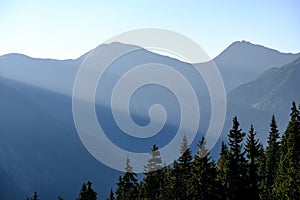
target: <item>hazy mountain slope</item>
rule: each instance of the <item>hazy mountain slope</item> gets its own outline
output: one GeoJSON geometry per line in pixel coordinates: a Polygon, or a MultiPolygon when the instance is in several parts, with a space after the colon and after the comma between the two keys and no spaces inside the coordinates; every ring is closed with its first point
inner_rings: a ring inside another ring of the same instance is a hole
{"type": "MultiPolygon", "coordinates": [[[[74,199],[76,196],[82,182],[88,180],[93,180],[96,188],[101,192],[100,188],[105,191],[109,191],[109,187],[117,179],[118,173],[102,165],[91,156],[83,146],[72,126],[67,126],[55,118],[46,110],[15,90],[5,85],[0,82],[0,97],[1,101],[0,108],[0,134],[1,138],[0,143],[0,172],[1,178],[0,185],[4,184],[8,188],[13,188],[4,193],[1,199],[24,199],[26,195],[30,195],[37,190],[41,199],[56,199],[58,195],[62,195],[65,199],[74,199]],[[7,181],[11,182],[2,183],[1,181],[7,181]],[[14,191],[14,196],[9,192],[14,191]],[[106,172],[104,175],[102,171],[106,172]]],[[[53,93],[51,96],[56,97],[53,93]]]]}
{"type": "MultiPolygon", "coordinates": [[[[40,87],[64,94],[71,95],[73,84],[78,68],[89,52],[74,60],[65,60],[43,59],[33,58],[19,54],[9,54],[0,56],[0,76],[5,78],[14,80],[38,87],[40,87]]],[[[228,47],[219,55],[214,59],[223,77],[227,92],[229,92],[241,84],[254,80],[260,74],[266,70],[274,67],[278,67],[288,63],[294,60],[300,56],[300,54],[285,54],[259,45],[255,45],[248,42],[235,42],[228,47]]],[[[134,64],[135,59],[136,63],[144,61],[142,60],[152,55],[159,62],[171,65],[181,66],[186,64],[178,60],[152,53],[144,49],[140,55],[133,60],[125,60],[129,64],[134,64]]],[[[120,48],[131,50],[135,46],[118,43],[112,43],[100,46],[109,54],[120,48]]]]}
{"type": "Polygon", "coordinates": [[[279,67],[289,63],[298,58],[300,54],[282,53],[276,50],[271,49],[260,45],[256,45],[245,41],[240,42],[235,42],[225,49],[221,54],[217,56],[214,60],[218,67],[223,77],[226,88],[228,93],[234,89],[238,86],[242,84],[253,80],[259,76],[260,74],[269,69],[275,67],[279,67]]]}
{"type": "MultiPolygon", "coordinates": [[[[232,115],[238,115],[244,121],[255,124],[260,131],[262,130],[268,130],[268,120],[266,123],[265,119],[270,120],[273,113],[278,119],[279,125],[282,131],[285,127],[289,118],[290,109],[292,101],[296,101],[299,105],[300,101],[300,92],[299,88],[300,84],[300,58],[292,62],[279,68],[273,68],[267,71],[255,80],[251,82],[242,85],[229,94],[229,103],[228,112],[232,115]]],[[[262,133],[260,132],[261,138],[266,139],[266,133],[262,133]]]]}
{"type": "Polygon", "coordinates": [[[42,88],[55,91],[63,94],[70,93],[70,88],[72,88],[74,78],[76,74],[77,69],[81,62],[74,60],[63,60],[45,59],[33,58],[20,54],[8,54],[6,55],[0,56],[0,76],[7,79],[11,79],[20,82],[42,88]]]}

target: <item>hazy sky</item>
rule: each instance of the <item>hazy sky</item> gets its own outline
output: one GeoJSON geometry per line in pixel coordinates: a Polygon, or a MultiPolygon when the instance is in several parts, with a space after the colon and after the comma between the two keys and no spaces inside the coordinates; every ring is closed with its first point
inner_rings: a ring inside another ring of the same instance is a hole
{"type": "Polygon", "coordinates": [[[277,49],[283,52],[300,52],[300,1],[284,0],[280,1],[272,0],[221,0],[217,1],[213,0],[202,1],[198,0],[191,1],[187,0],[151,0],[87,1],[72,0],[63,2],[54,0],[50,1],[13,1],[5,0],[0,2],[0,55],[13,52],[25,54],[34,57],[65,59],[70,58],[76,58],[105,41],[112,36],[127,31],[140,28],[166,28],[184,34],[198,43],[213,58],[230,44],[238,40],[245,40],[277,49]]]}

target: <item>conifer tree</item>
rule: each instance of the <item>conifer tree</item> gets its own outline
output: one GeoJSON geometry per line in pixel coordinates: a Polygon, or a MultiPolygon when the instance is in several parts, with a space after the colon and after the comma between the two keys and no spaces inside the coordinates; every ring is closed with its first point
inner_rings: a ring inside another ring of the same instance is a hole
{"type": "Polygon", "coordinates": [[[33,195],[30,199],[31,200],[39,200],[38,197],[36,190],[33,195]]]}
{"type": "Polygon", "coordinates": [[[172,188],[172,184],[171,179],[172,181],[171,174],[172,176],[170,167],[165,166],[159,171],[161,171],[160,176],[161,174],[161,180],[159,192],[159,196],[158,199],[161,200],[165,200],[174,199],[173,196],[172,192],[171,194],[172,188]]]}
{"type": "Polygon", "coordinates": [[[180,187],[179,181],[180,177],[180,173],[181,173],[179,165],[177,161],[175,159],[173,163],[173,167],[170,171],[169,182],[169,190],[170,194],[169,195],[169,199],[179,200],[178,199],[180,198],[180,194],[179,194],[181,190],[180,187]]]}
{"type": "Polygon", "coordinates": [[[178,160],[178,167],[180,167],[176,170],[179,170],[178,176],[177,183],[176,182],[178,194],[177,199],[182,200],[189,199],[188,191],[189,187],[187,183],[189,182],[191,175],[192,162],[193,158],[191,150],[190,150],[186,136],[184,136],[181,146],[181,147],[180,151],[181,155],[178,160]]]}
{"type": "Polygon", "coordinates": [[[279,138],[280,138],[276,120],[274,115],[273,114],[270,125],[270,130],[268,138],[267,146],[266,151],[266,159],[265,174],[266,172],[263,191],[264,195],[264,199],[270,199],[272,190],[271,189],[275,179],[278,166],[279,162],[279,153],[280,145],[279,138]]]}
{"type": "Polygon", "coordinates": [[[116,200],[124,200],[137,199],[138,195],[138,184],[136,176],[138,176],[132,171],[132,167],[130,165],[130,161],[128,157],[126,160],[125,172],[126,171],[123,177],[121,175],[117,184],[116,195],[116,200]]]}
{"type": "Polygon", "coordinates": [[[114,193],[112,189],[110,189],[110,194],[108,199],[106,200],[115,200],[114,193]]]}
{"type": "Polygon", "coordinates": [[[86,182],[88,183],[84,183],[83,182],[82,187],[80,191],[79,196],[77,199],[80,200],[97,200],[97,194],[92,188],[92,182],[90,181],[86,182]]]}
{"type": "Polygon", "coordinates": [[[259,199],[259,182],[261,181],[261,177],[259,175],[259,158],[264,155],[261,154],[263,154],[262,145],[260,145],[259,140],[255,138],[256,133],[254,129],[253,125],[251,125],[247,139],[246,146],[245,144],[247,156],[249,160],[248,163],[248,185],[247,187],[249,192],[246,194],[250,199],[254,200],[259,199]]]}
{"type": "Polygon", "coordinates": [[[229,159],[228,182],[228,199],[233,199],[231,200],[239,199],[243,199],[243,198],[246,193],[247,180],[246,177],[247,168],[246,164],[246,160],[244,156],[245,152],[243,149],[243,147],[242,143],[245,136],[245,132],[242,132],[242,129],[239,129],[239,123],[236,116],[233,119],[233,126],[229,133],[228,137],[229,137],[229,159]]]}
{"type": "Polygon", "coordinates": [[[274,185],[273,194],[276,199],[300,199],[300,183],[299,174],[300,168],[299,164],[300,154],[300,119],[299,112],[296,106],[296,102],[293,102],[292,105],[289,124],[282,137],[280,152],[280,159],[276,177],[274,185]]]}
{"type": "Polygon", "coordinates": [[[149,159],[147,164],[145,167],[145,176],[142,184],[143,198],[151,200],[155,200],[159,198],[161,195],[161,183],[163,179],[162,174],[162,160],[160,156],[160,153],[157,146],[155,145],[154,144],[150,152],[150,154],[151,158],[149,159]]]}
{"type": "Polygon", "coordinates": [[[219,159],[217,163],[217,178],[221,185],[220,191],[224,196],[225,198],[228,194],[229,182],[229,167],[230,161],[229,163],[230,158],[229,151],[227,145],[223,142],[222,142],[220,155],[219,159]]]}
{"type": "Polygon", "coordinates": [[[202,138],[202,139],[198,145],[199,146],[199,150],[197,154],[195,156],[192,171],[192,175],[190,183],[191,183],[190,188],[191,186],[190,193],[191,193],[189,199],[196,200],[214,199],[218,199],[220,198],[219,193],[219,185],[217,181],[215,163],[211,159],[209,156],[209,152],[205,145],[206,143],[204,138],[202,138]]]}

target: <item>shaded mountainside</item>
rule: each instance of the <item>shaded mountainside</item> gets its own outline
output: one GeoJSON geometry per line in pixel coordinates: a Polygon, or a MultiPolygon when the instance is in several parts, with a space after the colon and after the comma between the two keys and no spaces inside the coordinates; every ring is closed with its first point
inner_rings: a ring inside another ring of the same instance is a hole
{"type": "Polygon", "coordinates": [[[276,67],[280,67],[293,61],[298,58],[300,54],[282,53],[276,50],[271,49],[260,45],[256,45],[249,42],[243,41],[239,42],[235,42],[225,49],[221,54],[217,56],[214,60],[218,67],[223,77],[226,88],[228,93],[240,85],[246,83],[255,79],[262,73],[268,69],[276,67]]]}
{"type": "MultiPolygon", "coordinates": [[[[300,58],[292,62],[279,68],[274,68],[270,69],[265,72],[255,80],[240,86],[229,94],[228,100],[229,104],[228,110],[231,115],[237,115],[242,118],[242,122],[250,122],[257,126],[260,131],[266,130],[264,123],[270,120],[273,113],[278,119],[279,127],[283,133],[282,128],[286,127],[289,117],[291,102],[293,101],[300,102],[300,96],[299,88],[300,84],[300,58]]],[[[268,134],[261,132],[258,134],[263,135],[268,134]]],[[[262,135],[261,138],[265,138],[262,135]]]]}
{"type": "Polygon", "coordinates": [[[94,179],[96,189],[97,187],[109,191],[109,185],[113,184],[112,177],[117,178],[117,173],[102,165],[91,156],[82,145],[76,133],[71,126],[67,126],[55,118],[47,111],[17,91],[5,85],[0,82],[0,97],[1,101],[0,108],[1,112],[0,117],[0,132],[1,136],[0,145],[0,176],[1,195],[1,199],[25,199],[26,195],[30,195],[37,190],[41,199],[56,199],[60,194],[67,199],[74,199],[81,184],[84,180],[94,179]],[[108,174],[102,174],[101,171],[106,171],[108,174]]]}
{"type": "Polygon", "coordinates": [[[291,101],[300,99],[299,84],[300,86],[300,59],[295,60],[295,61],[280,68],[273,68],[267,71],[255,80],[246,84],[240,86],[232,92],[229,96],[230,99],[233,104],[246,105],[250,105],[253,109],[270,110],[268,111],[277,110],[283,111],[288,109],[291,101]]]}

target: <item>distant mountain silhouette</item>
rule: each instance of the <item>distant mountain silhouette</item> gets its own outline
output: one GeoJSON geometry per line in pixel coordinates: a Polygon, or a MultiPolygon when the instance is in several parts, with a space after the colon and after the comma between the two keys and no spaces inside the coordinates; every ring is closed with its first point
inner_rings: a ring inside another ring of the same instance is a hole
{"type": "Polygon", "coordinates": [[[275,67],[279,67],[289,63],[298,58],[300,54],[282,53],[276,50],[271,49],[260,45],[256,45],[249,42],[244,41],[238,42],[235,42],[225,49],[221,54],[217,56],[214,60],[218,67],[223,77],[224,81],[227,91],[227,93],[231,91],[241,84],[254,80],[256,78],[262,73],[268,69],[275,67]]]}

